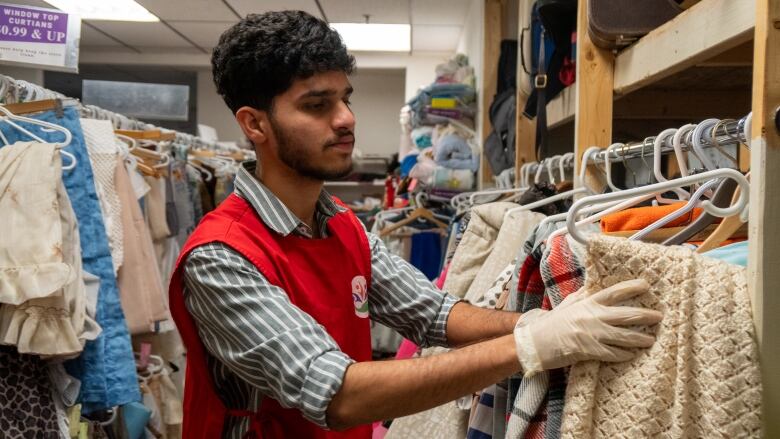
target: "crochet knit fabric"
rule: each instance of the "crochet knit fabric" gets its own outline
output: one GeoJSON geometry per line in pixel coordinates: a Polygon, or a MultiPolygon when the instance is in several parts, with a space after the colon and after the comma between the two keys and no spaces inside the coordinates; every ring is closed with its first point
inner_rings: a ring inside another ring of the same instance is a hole
{"type": "Polygon", "coordinates": [[[761,384],[757,348],[744,268],[699,256],[682,247],[668,247],[595,235],[589,242],[586,253],[586,289],[596,291],[628,279],[643,278],[652,286],[649,293],[628,301],[625,305],[639,305],[662,311],[665,317],[656,327],[645,329],[656,333],[657,341],[651,348],[642,351],[632,360],[621,363],[582,362],[573,366],[570,371],[561,430],[561,438],[614,438],[667,437],[672,438],[759,437],[761,429],[761,384]]]}

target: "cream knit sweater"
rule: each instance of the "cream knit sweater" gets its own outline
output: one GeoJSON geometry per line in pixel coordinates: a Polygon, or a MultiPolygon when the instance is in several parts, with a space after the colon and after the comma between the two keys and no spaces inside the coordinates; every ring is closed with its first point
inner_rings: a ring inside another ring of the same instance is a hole
{"type": "Polygon", "coordinates": [[[595,235],[588,244],[586,255],[586,289],[598,290],[631,278],[643,278],[651,284],[651,291],[633,302],[664,312],[664,320],[651,330],[657,334],[656,344],[626,363],[583,362],[571,367],[566,395],[561,438],[736,438],[759,437],[761,429],[761,383],[757,349],[744,268],[700,256],[683,247],[668,247],[595,235]]]}

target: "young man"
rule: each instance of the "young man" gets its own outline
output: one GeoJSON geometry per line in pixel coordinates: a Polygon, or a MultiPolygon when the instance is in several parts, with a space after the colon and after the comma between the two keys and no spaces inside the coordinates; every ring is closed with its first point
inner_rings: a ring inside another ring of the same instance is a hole
{"type": "Polygon", "coordinates": [[[376,236],[368,234],[353,214],[323,191],[323,181],[345,176],[351,171],[355,121],[349,101],[352,90],[348,78],[355,64],[337,34],[324,22],[303,12],[285,11],[248,16],[223,34],[212,58],[214,82],[244,132],[256,148],[258,163],[244,163],[235,181],[235,192],[201,223],[183,249],[170,288],[172,312],[188,350],[184,432],[185,438],[242,437],[249,432],[264,438],[371,438],[369,423],[422,411],[478,390],[520,371],[529,375],[545,369],[563,367],[580,360],[625,361],[634,354],[622,348],[649,347],[655,338],[620,326],[657,323],[662,318],[656,311],[612,305],[647,291],[644,282],[629,282],[601,292],[578,292],[553,311],[536,313],[518,324],[519,314],[477,308],[441,292],[408,263],[390,253],[376,236]],[[395,329],[421,346],[443,345],[461,348],[442,355],[402,361],[372,362],[368,317],[395,329]]]}

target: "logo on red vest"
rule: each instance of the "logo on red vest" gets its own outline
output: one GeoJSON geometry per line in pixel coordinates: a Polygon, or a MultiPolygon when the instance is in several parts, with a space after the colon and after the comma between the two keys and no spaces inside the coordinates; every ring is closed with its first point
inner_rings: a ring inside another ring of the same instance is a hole
{"type": "Polygon", "coordinates": [[[365,277],[361,275],[353,277],[351,284],[352,288],[352,295],[355,307],[355,312],[358,317],[367,318],[369,315],[367,291],[367,283],[365,277]]]}

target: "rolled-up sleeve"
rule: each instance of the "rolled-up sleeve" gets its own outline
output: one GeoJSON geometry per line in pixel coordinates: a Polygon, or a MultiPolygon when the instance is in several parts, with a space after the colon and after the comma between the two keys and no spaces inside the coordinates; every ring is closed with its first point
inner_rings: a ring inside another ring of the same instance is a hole
{"type": "Polygon", "coordinates": [[[454,304],[458,302],[457,298],[440,290],[417,269],[399,256],[392,254],[376,234],[367,233],[372,256],[372,280],[369,295],[369,313],[372,319],[398,331],[403,336],[423,347],[447,345],[446,329],[448,316],[454,304]]]}
{"type": "Polygon", "coordinates": [[[291,303],[285,291],[273,285],[248,261],[235,251],[218,242],[197,248],[189,255],[185,267],[185,302],[196,323],[200,337],[209,353],[247,383],[260,389],[263,394],[277,400],[283,406],[300,410],[303,416],[320,426],[326,428],[326,410],[332,398],[341,387],[346,369],[354,361],[339,349],[336,343],[324,328],[309,315],[291,303]]]}

